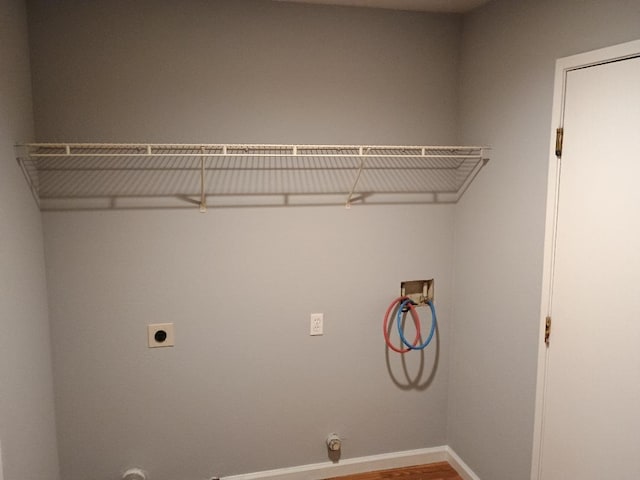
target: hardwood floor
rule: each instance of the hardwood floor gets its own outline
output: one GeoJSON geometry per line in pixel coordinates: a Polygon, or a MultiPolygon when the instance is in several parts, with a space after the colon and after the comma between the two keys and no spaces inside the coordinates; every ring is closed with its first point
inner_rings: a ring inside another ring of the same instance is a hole
{"type": "Polygon", "coordinates": [[[337,477],[327,480],[463,480],[450,464],[446,462],[437,463],[394,469],[337,477]]]}

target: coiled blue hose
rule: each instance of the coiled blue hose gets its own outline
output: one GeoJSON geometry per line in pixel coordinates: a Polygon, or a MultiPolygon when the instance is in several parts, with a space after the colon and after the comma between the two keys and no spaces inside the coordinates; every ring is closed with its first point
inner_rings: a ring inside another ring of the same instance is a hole
{"type": "Polygon", "coordinates": [[[437,322],[436,317],[435,307],[431,301],[426,301],[430,308],[432,319],[430,332],[427,339],[420,345],[414,346],[405,338],[404,333],[402,327],[402,315],[403,311],[407,304],[413,303],[411,299],[406,299],[401,303],[397,313],[397,326],[399,334],[403,344],[407,347],[413,350],[422,350],[427,347],[430,343],[432,339],[435,332],[437,322]]]}

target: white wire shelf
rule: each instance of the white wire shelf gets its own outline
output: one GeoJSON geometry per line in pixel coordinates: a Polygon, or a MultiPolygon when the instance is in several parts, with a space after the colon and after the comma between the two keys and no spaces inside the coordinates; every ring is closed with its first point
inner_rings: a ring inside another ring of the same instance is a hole
{"type": "Polygon", "coordinates": [[[18,145],[18,161],[41,210],[140,208],[173,208],[198,206],[203,211],[212,206],[342,204],[348,206],[359,203],[454,203],[459,200],[478,173],[488,160],[485,155],[488,147],[470,146],[388,146],[366,145],[144,144],[65,143],[32,143],[18,145]]]}

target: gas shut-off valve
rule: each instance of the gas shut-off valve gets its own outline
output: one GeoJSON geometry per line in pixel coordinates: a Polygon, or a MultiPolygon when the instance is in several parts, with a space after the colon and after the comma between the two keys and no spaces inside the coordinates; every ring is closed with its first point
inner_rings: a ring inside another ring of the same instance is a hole
{"type": "Polygon", "coordinates": [[[123,473],[122,478],[124,480],[147,480],[147,476],[145,471],[139,468],[130,468],[123,473]]]}
{"type": "Polygon", "coordinates": [[[333,433],[328,436],[326,441],[328,449],[331,451],[340,451],[341,447],[341,440],[340,438],[337,434],[333,433]]]}

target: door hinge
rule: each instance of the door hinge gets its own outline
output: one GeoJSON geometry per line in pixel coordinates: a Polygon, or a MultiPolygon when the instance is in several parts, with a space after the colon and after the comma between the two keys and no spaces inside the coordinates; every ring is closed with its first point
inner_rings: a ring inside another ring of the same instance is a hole
{"type": "Polygon", "coordinates": [[[561,158],[562,157],[563,149],[563,136],[564,132],[562,127],[556,129],[556,137],[555,154],[557,158],[561,158]]]}
{"type": "Polygon", "coordinates": [[[547,316],[545,322],[545,331],[544,340],[547,347],[549,346],[550,340],[551,328],[552,320],[550,316],[547,316]]]}

